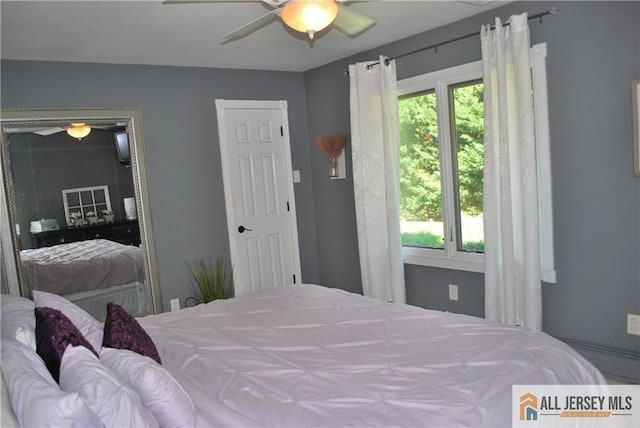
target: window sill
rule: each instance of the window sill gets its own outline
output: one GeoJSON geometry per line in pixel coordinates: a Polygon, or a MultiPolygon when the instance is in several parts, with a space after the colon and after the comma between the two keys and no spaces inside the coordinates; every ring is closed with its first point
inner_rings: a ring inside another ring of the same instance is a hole
{"type": "Polygon", "coordinates": [[[420,248],[403,247],[402,251],[404,263],[409,264],[440,268],[465,271],[484,273],[484,255],[476,253],[466,253],[456,252],[452,257],[447,257],[444,250],[435,250],[420,248]]]}
{"type": "MultiPolygon", "coordinates": [[[[484,254],[464,253],[458,252],[452,257],[446,257],[444,251],[421,248],[403,247],[402,252],[404,264],[408,264],[454,270],[484,273],[484,254]]],[[[557,284],[555,269],[543,269],[541,271],[541,281],[550,284],[557,284]]]]}

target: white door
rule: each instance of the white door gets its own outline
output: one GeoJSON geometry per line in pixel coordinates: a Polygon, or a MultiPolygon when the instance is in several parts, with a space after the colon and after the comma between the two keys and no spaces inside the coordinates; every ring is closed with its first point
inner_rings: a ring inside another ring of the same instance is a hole
{"type": "Polygon", "coordinates": [[[301,278],[288,126],[286,101],[238,101],[217,99],[216,103],[230,249],[235,276],[235,294],[239,295],[250,291],[299,282],[301,278]]]}

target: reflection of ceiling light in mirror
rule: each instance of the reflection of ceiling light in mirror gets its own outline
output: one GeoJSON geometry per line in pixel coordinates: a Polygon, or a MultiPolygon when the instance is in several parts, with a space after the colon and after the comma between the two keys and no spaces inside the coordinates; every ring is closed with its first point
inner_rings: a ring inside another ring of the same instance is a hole
{"type": "Polygon", "coordinates": [[[91,127],[83,123],[72,123],[67,129],[67,134],[76,139],[80,140],[88,135],[91,131],[91,127]]]}
{"type": "Polygon", "coordinates": [[[297,31],[303,32],[308,34],[310,39],[313,39],[314,33],[325,28],[333,22],[338,12],[338,8],[334,0],[299,0],[295,1],[288,1],[281,10],[281,17],[285,24],[297,31]]]}

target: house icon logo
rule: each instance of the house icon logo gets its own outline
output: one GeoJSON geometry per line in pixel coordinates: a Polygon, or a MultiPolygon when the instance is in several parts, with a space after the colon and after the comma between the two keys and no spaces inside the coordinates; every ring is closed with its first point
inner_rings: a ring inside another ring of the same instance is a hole
{"type": "Polygon", "coordinates": [[[525,393],[520,398],[520,421],[537,421],[538,417],[538,400],[535,395],[530,393],[525,393]]]}

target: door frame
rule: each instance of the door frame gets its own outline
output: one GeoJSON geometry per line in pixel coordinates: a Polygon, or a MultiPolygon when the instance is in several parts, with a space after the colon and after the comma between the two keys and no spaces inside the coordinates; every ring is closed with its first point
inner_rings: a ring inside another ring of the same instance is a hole
{"type": "Polygon", "coordinates": [[[224,189],[228,236],[231,261],[234,271],[237,267],[236,263],[238,259],[237,230],[234,222],[235,216],[235,210],[232,198],[232,187],[230,181],[231,166],[228,162],[228,132],[226,124],[226,110],[277,110],[281,112],[282,126],[282,134],[285,156],[284,162],[285,169],[290,172],[287,176],[286,185],[286,196],[289,203],[289,227],[291,234],[291,242],[296,283],[302,283],[301,266],[299,248],[295,195],[293,183],[291,150],[288,117],[288,105],[286,100],[273,101],[257,100],[239,100],[217,99],[215,101],[218,126],[219,142],[224,189]]]}

